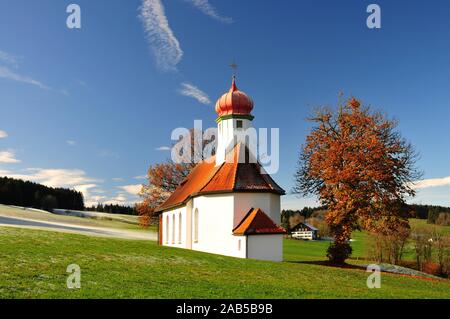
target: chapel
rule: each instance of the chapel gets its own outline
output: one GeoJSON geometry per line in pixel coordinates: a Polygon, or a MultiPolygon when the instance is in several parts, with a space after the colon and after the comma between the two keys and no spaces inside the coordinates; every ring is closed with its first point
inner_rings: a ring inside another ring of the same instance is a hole
{"type": "Polygon", "coordinates": [[[251,127],[254,119],[252,113],[254,106],[253,100],[245,93],[239,90],[233,77],[231,88],[218,99],[215,106],[217,116],[218,135],[215,155],[197,164],[186,178],[172,194],[157,210],[159,214],[159,239],[160,245],[187,249],[242,258],[276,261],[282,261],[282,242],[285,231],[281,226],[280,197],[286,193],[264,170],[257,160],[257,156],[251,147],[235,138],[241,133],[251,127]]]}

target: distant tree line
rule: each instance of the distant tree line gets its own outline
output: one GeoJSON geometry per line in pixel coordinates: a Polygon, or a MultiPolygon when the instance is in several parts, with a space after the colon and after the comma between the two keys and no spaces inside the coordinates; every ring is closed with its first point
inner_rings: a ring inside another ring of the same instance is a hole
{"type": "Polygon", "coordinates": [[[303,222],[309,219],[314,215],[315,215],[319,212],[324,214],[326,211],[326,206],[322,206],[313,208],[309,207],[305,207],[301,210],[282,210],[281,215],[281,223],[284,228],[288,231],[293,227],[297,225],[298,223],[303,222]]]}
{"type": "Polygon", "coordinates": [[[63,188],[54,188],[45,186],[37,183],[4,177],[0,177],[0,204],[8,205],[12,205],[24,207],[29,207],[51,211],[56,208],[75,210],[84,210],[84,201],[82,193],[77,191],[63,188]]]}
{"type": "Polygon", "coordinates": [[[310,207],[306,207],[301,210],[282,210],[281,215],[282,227],[288,231],[288,234],[290,234],[290,230],[301,222],[305,222],[317,228],[319,237],[330,237],[329,227],[325,221],[325,216],[327,212],[327,209],[324,205],[319,207],[312,208],[310,207]]]}
{"type": "MultiPolygon", "coordinates": [[[[410,204],[402,208],[409,213],[410,218],[426,219],[429,224],[433,224],[445,226],[450,226],[450,207],[436,206],[432,205],[410,204]]],[[[323,221],[326,213],[326,206],[321,206],[316,208],[306,207],[301,210],[282,210],[281,215],[282,226],[288,230],[296,225],[300,222],[306,221],[317,227],[316,222],[323,221]]]]}
{"type": "Polygon", "coordinates": [[[138,215],[138,211],[137,211],[136,207],[132,207],[123,205],[119,205],[115,204],[115,205],[111,204],[107,204],[105,205],[100,203],[95,206],[90,207],[86,208],[87,211],[104,212],[104,213],[115,214],[136,215],[138,215]]]}
{"type": "Polygon", "coordinates": [[[413,217],[421,219],[427,219],[429,224],[434,224],[446,226],[450,226],[450,207],[437,206],[429,205],[418,205],[409,205],[413,217]]]}

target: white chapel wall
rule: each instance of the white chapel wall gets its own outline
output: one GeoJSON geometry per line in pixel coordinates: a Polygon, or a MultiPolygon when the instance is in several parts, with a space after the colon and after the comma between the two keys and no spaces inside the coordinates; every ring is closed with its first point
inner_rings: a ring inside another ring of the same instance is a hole
{"type": "Polygon", "coordinates": [[[246,245],[245,238],[232,235],[233,225],[233,208],[234,202],[232,194],[222,194],[220,195],[210,195],[200,196],[193,199],[193,207],[192,205],[193,219],[192,232],[195,238],[195,210],[198,209],[198,241],[192,240],[192,247],[193,250],[244,258],[246,245]]]}
{"type": "Polygon", "coordinates": [[[248,243],[248,258],[261,260],[274,261],[282,261],[283,257],[283,235],[279,234],[273,235],[251,235],[247,237],[248,243]]]}
{"type": "Polygon", "coordinates": [[[241,119],[231,118],[224,120],[220,121],[218,125],[218,146],[216,157],[216,163],[219,164],[223,163],[225,160],[225,154],[229,146],[234,147],[234,138],[237,132],[243,132],[252,126],[251,120],[247,119],[241,119]],[[242,128],[238,129],[237,126],[237,121],[240,121],[242,124],[242,128]]]}
{"type": "Polygon", "coordinates": [[[235,198],[234,211],[235,215],[234,220],[234,227],[236,227],[242,219],[248,213],[251,208],[259,208],[263,210],[278,226],[281,221],[281,216],[280,195],[275,194],[271,193],[263,193],[253,192],[251,193],[235,193],[235,198]]]}
{"type": "Polygon", "coordinates": [[[268,193],[231,193],[216,195],[206,195],[193,198],[186,205],[163,213],[163,223],[162,230],[163,234],[162,245],[180,248],[187,248],[200,251],[242,258],[251,258],[276,261],[282,258],[282,235],[269,235],[269,239],[264,237],[267,235],[243,236],[234,236],[232,231],[252,207],[260,208],[273,219],[275,223],[280,224],[280,195],[268,193]],[[195,238],[195,209],[198,209],[198,221],[197,242],[195,238]],[[181,238],[180,235],[180,219],[181,221],[181,238]]]}
{"type": "Polygon", "coordinates": [[[163,233],[162,244],[165,246],[175,247],[182,248],[186,248],[187,242],[186,233],[187,217],[187,210],[185,205],[181,207],[163,213],[162,220],[163,218],[163,223],[162,227],[163,229],[163,233]]]}

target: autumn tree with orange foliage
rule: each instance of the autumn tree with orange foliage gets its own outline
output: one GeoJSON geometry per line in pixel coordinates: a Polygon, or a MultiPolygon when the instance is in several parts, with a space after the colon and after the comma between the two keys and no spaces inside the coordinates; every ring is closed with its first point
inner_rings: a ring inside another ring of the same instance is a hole
{"type": "MultiPolygon", "coordinates": [[[[203,152],[209,141],[199,140],[195,138],[197,133],[200,136],[204,133],[191,128],[188,133],[180,138],[180,142],[183,139],[190,139],[190,153],[185,153],[180,156],[184,158],[182,163],[176,163],[169,159],[165,162],[150,166],[147,173],[147,183],[143,185],[140,195],[143,201],[137,204],[137,208],[139,215],[139,222],[142,227],[148,227],[154,217],[154,210],[166,201],[166,200],[186,178],[193,168],[196,166],[195,159],[203,160],[204,156],[203,152]]],[[[180,149],[180,153],[183,153],[184,149],[180,149]]]]}
{"type": "Polygon", "coordinates": [[[327,255],[331,262],[341,264],[350,256],[352,251],[349,241],[354,230],[364,229],[375,233],[386,234],[394,232],[400,227],[409,227],[406,212],[403,208],[407,197],[414,196],[413,182],[422,175],[415,167],[417,156],[413,148],[396,130],[397,122],[388,119],[380,113],[373,112],[367,107],[362,107],[357,98],[353,98],[335,110],[321,108],[310,120],[314,125],[302,148],[296,178],[295,192],[304,195],[316,195],[322,204],[328,207],[326,219],[335,240],[328,249],[327,255]]]}
{"type": "Polygon", "coordinates": [[[140,226],[146,227],[150,225],[154,210],[164,202],[175,190],[178,186],[188,175],[194,166],[193,164],[177,164],[169,161],[166,163],[157,164],[150,166],[147,175],[148,182],[143,186],[140,194],[143,199],[143,201],[137,204],[137,209],[139,213],[140,226]]]}

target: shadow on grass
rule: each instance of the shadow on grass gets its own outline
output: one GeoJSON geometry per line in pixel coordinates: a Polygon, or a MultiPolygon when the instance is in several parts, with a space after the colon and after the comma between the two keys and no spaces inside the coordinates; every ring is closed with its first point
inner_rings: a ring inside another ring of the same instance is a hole
{"type": "Polygon", "coordinates": [[[365,267],[357,265],[347,264],[335,264],[328,261],[320,260],[322,261],[287,261],[287,263],[302,264],[312,265],[316,265],[330,267],[337,268],[361,270],[365,271],[366,269],[365,267]]]}

